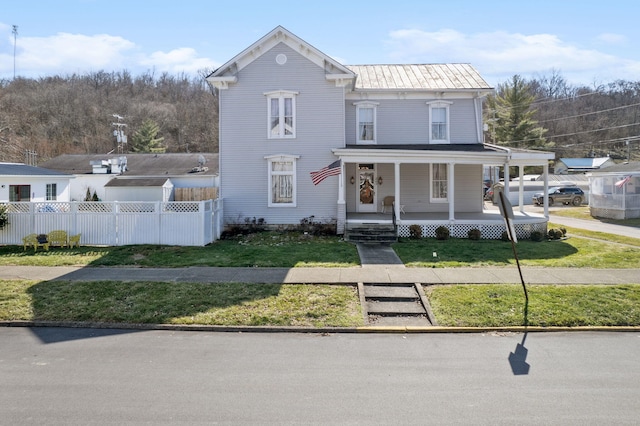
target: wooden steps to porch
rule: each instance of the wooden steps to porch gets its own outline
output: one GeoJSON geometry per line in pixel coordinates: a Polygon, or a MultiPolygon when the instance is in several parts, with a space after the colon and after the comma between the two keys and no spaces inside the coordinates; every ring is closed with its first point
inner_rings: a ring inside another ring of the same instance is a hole
{"type": "Polygon", "coordinates": [[[346,241],[363,243],[391,243],[397,241],[397,232],[396,227],[392,224],[366,223],[361,223],[357,224],[347,224],[345,229],[344,238],[346,241]]]}

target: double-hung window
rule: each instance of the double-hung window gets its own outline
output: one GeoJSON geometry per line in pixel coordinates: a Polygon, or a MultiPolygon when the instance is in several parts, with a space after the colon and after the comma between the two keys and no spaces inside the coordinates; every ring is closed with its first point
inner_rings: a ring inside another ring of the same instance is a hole
{"type": "Polygon", "coordinates": [[[295,138],[296,134],[296,96],[299,92],[287,91],[265,92],[268,102],[267,106],[268,110],[268,139],[295,138]]]}
{"type": "Polygon", "coordinates": [[[56,201],[57,199],[57,185],[56,183],[52,183],[50,184],[46,184],[46,200],[49,201],[56,201]]]}
{"type": "Polygon", "coordinates": [[[378,103],[365,101],[363,102],[357,102],[353,104],[356,106],[356,144],[376,144],[376,108],[378,103]]]}
{"type": "Polygon", "coordinates": [[[431,182],[430,189],[431,187],[430,201],[436,203],[448,201],[447,189],[448,189],[448,179],[447,164],[442,163],[430,164],[431,172],[431,182]]]}
{"type": "Polygon", "coordinates": [[[430,134],[429,139],[430,143],[450,143],[449,130],[449,108],[452,102],[438,101],[435,102],[428,102],[429,108],[429,124],[430,134]]]}
{"type": "Polygon", "coordinates": [[[268,163],[268,186],[269,190],[268,199],[268,207],[296,207],[296,161],[300,156],[286,155],[265,156],[268,163]]]}

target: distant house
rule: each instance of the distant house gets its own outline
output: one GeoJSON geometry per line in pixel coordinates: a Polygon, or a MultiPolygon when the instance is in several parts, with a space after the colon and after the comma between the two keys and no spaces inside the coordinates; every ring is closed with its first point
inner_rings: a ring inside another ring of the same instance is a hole
{"type": "Polygon", "coordinates": [[[0,163],[0,202],[31,202],[54,201],[69,201],[70,197],[70,182],[74,177],[69,174],[45,168],[31,166],[20,163],[0,163]]]}
{"type": "Polygon", "coordinates": [[[562,158],[557,161],[554,168],[554,174],[561,175],[585,173],[600,170],[615,165],[615,162],[609,157],[601,157],[599,158],[562,158]]]}
{"type": "Polygon", "coordinates": [[[594,172],[589,175],[591,193],[589,202],[590,212],[592,216],[596,217],[616,219],[627,219],[640,217],[640,162],[630,162],[609,167],[605,170],[594,172]]]}
{"type": "Polygon", "coordinates": [[[87,196],[95,194],[98,199],[107,201],[153,201],[180,201],[185,199],[181,194],[188,193],[191,201],[216,198],[218,183],[218,153],[164,153],[162,154],[122,154],[117,156],[100,154],[70,154],[59,156],[42,163],[43,167],[74,175],[71,191],[71,201],[83,201],[87,196]]]}
{"type": "MultiPolygon", "coordinates": [[[[483,210],[483,166],[503,167],[508,175],[509,167],[541,166],[545,172],[553,153],[500,147],[483,144],[482,100],[494,91],[470,64],[343,65],[280,25],[217,69],[206,80],[218,89],[219,105],[220,196],[224,199],[224,217],[227,224],[251,217],[263,218],[267,224],[275,226],[295,225],[306,219],[335,222],[337,233],[342,234],[361,224],[396,224],[398,235],[408,237],[410,225],[421,225],[424,235],[432,235],[438,226],[448,226],[454,236],[466,236],[469,228],[482,228],[485,238],[499,238],[504,229],[501,217],[483,210]],[[384,200],[393,200],[394,209],[384,200]]],[[[546,217],[517,216],[519,229],[525,234],[537,229],[546,231],[546,217]]]]}
{"type": "Polygon", "coordinates": [[[105,195],[103,201],[160,201],[164,202],[173,201],[173,195],[174,185],[170,178],[121,178],[117,177],[108,181],[104,188],[105,195]]]}

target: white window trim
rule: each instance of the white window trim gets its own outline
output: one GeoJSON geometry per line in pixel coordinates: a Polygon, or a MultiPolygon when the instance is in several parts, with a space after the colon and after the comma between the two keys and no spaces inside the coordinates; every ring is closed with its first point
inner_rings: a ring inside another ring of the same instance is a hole
{"type": "Polygon", "coordinates": [[[356,106],[356,144],[377,144],[377,107],[380,103],[368,101],[362,101],[360,102],[354,102],[353,105],[356,106]],[[373,108],[373,140],[364,140],[360,139],[360,108],[373,108]]]}
{"type": "Polygon", "coordinates": [[[267,139],[292,139],[296,137],[297,128],[296,107],[296,97],[300,93],[296,91],[281,90],[277,91],[263,92],[267,99],[267,139]],[[271,134],[271,99],[279,99],[279,114],[281,126],[279,135],[275,136],[271,134]],[[293,116],[292,133],[291,135],[284,135],[284,98],[292,98],[292,112],[293,116]]]}
{"type": "Polygon", "coordinates": [[[439,100],[437,101],[431,101],[426,103],[429,107],[429,118],[428,135],[429,143],[434,144],[450,144],[450,106],[454,102],[446,101],[439,100]],[[433,115],[432,112],[433,108],[445,108],[446,114],[446,139],[432,139],[432,127],[433,123],[432,119],[433,115]]]}
{"type": "Polygon", "coordinates": [[[267,203],[268,207],[286,208],[295,207],[297,206],[297,175],[296,171],[297,167],[296,163],[300,157],[299,155],[283,154],[277,154],[263,157],[267,160],[267,203]],[[292,203],[274,203],[272,200],[272,175],[293,175],[292,182],[293,187],[292,194],[292,203]],[[292,163],[292,171],[282,172],[272,172],[272,162],[291,161],[292,163]]]}
{"type": "Polygon", "coordinates": [[[448,164],[444,163],[429,163],[429,195],[431,203],[448,203],[449,199],[447,191],[447,197],[443,198],[439,198],[434,197],[433,190],[433,179],[434,181],[433,172],[433,168],[434,164],[442,164],[445,166],[445,170],[447,174],[446,185],[448,191],[449,180],[450,178],[449,173],[449,169],[448,164]]]}
{"type": "Polygon", "coordinates": [[[57,183],[47,183],[45,187],[45,197],[46,201],[57,201],[57,183]],[[52,190],[55,188],[55,191],[52,190]]]}

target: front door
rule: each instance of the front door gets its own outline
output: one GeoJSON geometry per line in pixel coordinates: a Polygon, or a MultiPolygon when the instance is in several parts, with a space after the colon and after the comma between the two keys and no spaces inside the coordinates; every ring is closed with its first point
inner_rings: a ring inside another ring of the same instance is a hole
{"type": "Polygon", "coordinates": [[[368,164],[357,164],[358,172],[358,178],[359,190],[357,194],[357,204],[358,212],[377,212],[377,196],[376,179],[375,164],[368,164]]]}

